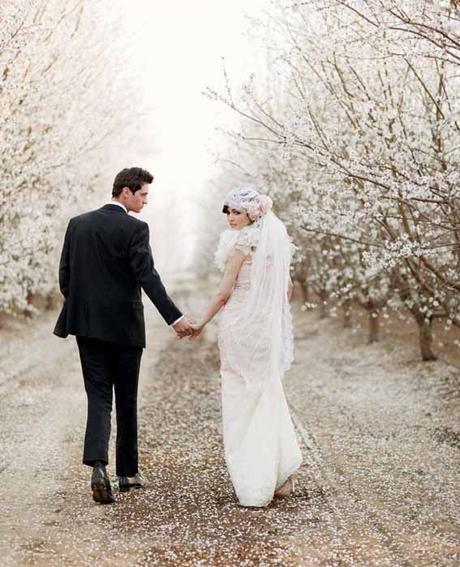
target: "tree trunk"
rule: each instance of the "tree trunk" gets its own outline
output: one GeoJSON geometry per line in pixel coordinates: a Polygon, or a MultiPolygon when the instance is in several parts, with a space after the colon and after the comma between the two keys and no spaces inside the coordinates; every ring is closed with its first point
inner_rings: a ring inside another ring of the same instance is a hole
{"type": "Polygon", "coordinates": [[[46,306],[45,308],[47,311],[56,309],[61,305],[62,301],[62,296],[56,292],[51,292],[53,293],[48,294],[46,298],[46,306]]]}
{"type": "Polygon", "coordinates": [[[309,301],[309,288],[308,284],[306,280],[301,280],[299,282],[302,292],[302,300],[304,303],[308,303],[309,301]]]}
{"type": "Polygon", "coordinates": [[[351,307],[352,307],[351,301],[352,300],[346,299],[342,305],[343,313],[343,324],[344,328],[351,328],[352,326],[352,311],[351,307]]]}
{"type": "Polygon", "coordinates": [[[380,327],[379,324],[380,311],[377,309],[369,309],[368,312],[368,320],[369,328],[368,341],[370,344],[378,341],[380,337],[379,336],[380,327]]]}
{"type": "Polygon", "coordinates": [[[423,315],[419,315],[415,317],[418,326],[419,332],[419,340],[420,350],[421,356],[423,361],[432,361],[437,359],[432,349],[433,338],[432,329],[432,319],[426,319],[423,315]]]}
{"type": "Polygon", "coordinates": [[[326,292],[323,291],[319,293],[320,305],[320,319],[324,319],[324,318],[328,317],[329,313],[328,314],[327,297],[328,297],[326,292]]]}

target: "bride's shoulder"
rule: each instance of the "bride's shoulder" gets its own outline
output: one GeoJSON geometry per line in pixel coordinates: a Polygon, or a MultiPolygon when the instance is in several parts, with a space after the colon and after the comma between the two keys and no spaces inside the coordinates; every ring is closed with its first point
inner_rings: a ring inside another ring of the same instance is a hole
{"type": "Polygon", "coordinates": [[[234,248],[235,244],[238,234],[236,231],[228,230],[224,230],[220,235],[216,251],[214,257],[216,266],[222,271],[225,269],[225,265],[229,255],[230,251],[234,248]]]}
{"type": "Polygon", "coordinates": [[[224,271],[226,263],[230,254],[233,250],[237,250],[241,252],[245,255],[249,255],[257,247],[260,236],[260,227],[257,222],[238,231],[234,230],[226,230],[221,233],[216,251],[214,257],[216,266],[222,271],[224,271]]]}
{"type": "Polygon", "coordinates": [[[259,242],[260,234],[260,228],[258,223],[254,223],[245,227],[239,231],[235,244],[235,248],[241,252],[246,255],[250,254],[257,246],[259,242]]]}

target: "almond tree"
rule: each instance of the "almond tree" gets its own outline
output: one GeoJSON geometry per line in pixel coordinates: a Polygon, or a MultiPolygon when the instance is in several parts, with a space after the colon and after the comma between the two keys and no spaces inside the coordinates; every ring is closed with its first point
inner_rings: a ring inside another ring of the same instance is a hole
{"type": "Polygon", "coordinates": [[[422,359],[433,359],[431,326],[434,318],[443,318],[449,324],[459,325],[459,201],[458,84],[459,24],[454,3],[408,2],[404,12],[395,1],[372,0],[356,2],[314,0],[310,2],[277,4],[269,16],[269,64],[262,80],[253,77],[237,97],[229,88],[224,94],[209,93],[240,114],[244,124],[239,135],[256,161],[275,192],[280,177],[290,181],[284,184],[285,201],[293,203],[288,215],[298,228],[309,233],[308,280],[316,284],[318,293],[328,290],[346,305],[355,300],[370,313],[370,340],[376,339],[379,314],[388,301],[411,314],[418,326],[422,359]]]}
{"type": "Polygon", "coordinates": [[[130,104],[130,90],[117,88],[117,64],[121,63],[120,50],[109,33],[115,21],[112,15],[114,6],[104,1],[74,0],[63,3],[56,0],[15,0],[0,6],[0,148],[0,312],[18,313],[32,310],[31,303],[36,295],[47,296],[56,288],[56,265],[63,221],[62,213],[80,198],[87,201],[99,180],[101,173],[113,157],[113,145],[107,141],[113,132],[120,136],[122,127],[136,122],[130,104]]]}

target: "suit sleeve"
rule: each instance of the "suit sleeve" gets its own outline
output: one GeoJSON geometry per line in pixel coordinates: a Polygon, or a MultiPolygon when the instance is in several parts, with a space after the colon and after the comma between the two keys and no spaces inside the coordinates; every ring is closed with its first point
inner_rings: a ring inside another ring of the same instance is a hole
{"type": "Polygon", "coordinates": [[[129,261],[135,278],[157,309],[168,325],[173,323],[182,316],[181,312],[175,305],[168,295],[159,275],[155,268],[151,250],[149,243],[149,229],[147,224],[143,224],[134,234],[129,245],[129,261]]]}
{"type": "Polygon", "coordinates": [[[64,240],[63,249],[62,249],[59,267],[59,284],[60,290],[63,296],[67,299],[69,293],[70,279],[70,249],[71,227],[71,223],[69,222],[66,232],[64,240]]]}

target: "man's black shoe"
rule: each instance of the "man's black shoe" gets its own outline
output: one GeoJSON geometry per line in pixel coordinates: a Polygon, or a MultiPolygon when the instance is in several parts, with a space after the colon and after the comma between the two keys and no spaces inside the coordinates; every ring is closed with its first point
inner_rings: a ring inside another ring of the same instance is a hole
{"type": "Polygon", "coordinates": [[[119,488],[120,492],[126,492],[133,488],[143,488],[145,485],[145,481],[140,473],[136,473],[133,477],[118,477],[119,483],[119,488]]]}
{"type": "Polygon", "coordinates": [[[114,502],[110,481],[106,471],[105,465],[100,464],[96,464],[93,469],[91,481],[91,485],[93,497],[94,501],[99,502],[103,504],[109,504],[114,502]]]}

